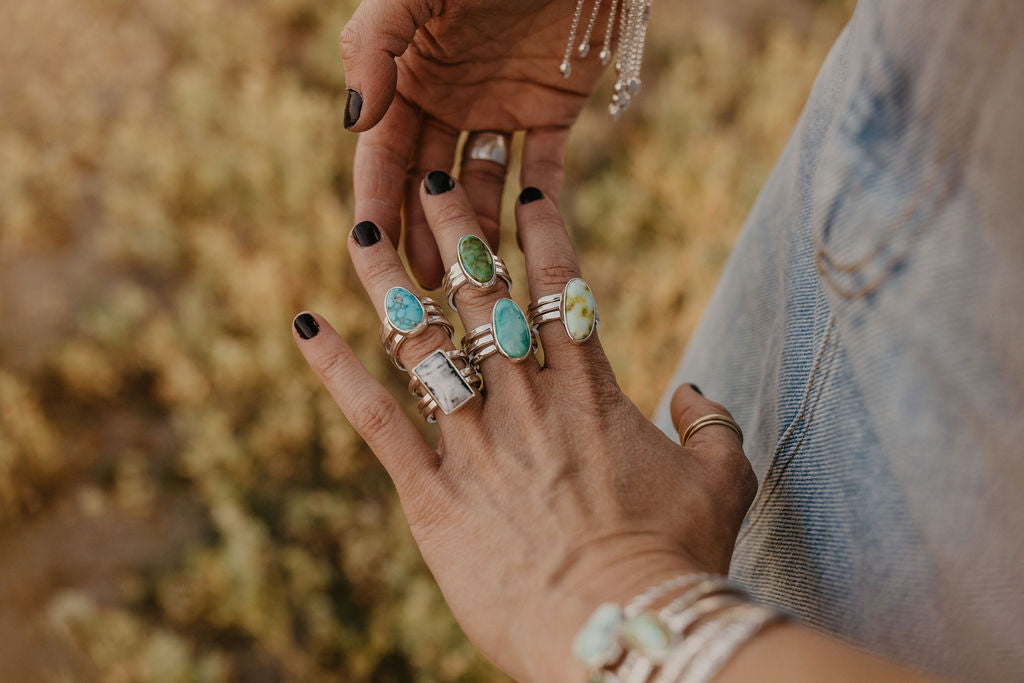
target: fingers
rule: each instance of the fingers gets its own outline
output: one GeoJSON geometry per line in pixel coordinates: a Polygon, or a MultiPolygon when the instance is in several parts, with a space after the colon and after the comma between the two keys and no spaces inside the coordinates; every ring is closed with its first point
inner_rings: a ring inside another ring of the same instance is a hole
{"type": "Polygon", "coordinates": [[[507,173],[507,165],[510,154],[510,136],[496,132],[476,132],[470,134],[466,141],[459,177],[459,181],[467,195],[488,243],[495,253],[499,249],[500,233],[501,203],[507,173]],[[490,149],[504,150],[504,164],[488,159],[470,158],[473,145],[482,145],[490,149]]]}
{"type": "Polygon", "coordinates": [[[428,225],[420,199],[421,185],[427,173],[436,169],[450,170],[453,164],[458,139],[459,131],[427,116],[422,122],[418,145],[405,177],[405,201],[406,253],[414,278],[426,289],[435,289],[440,286],[443,275],[442,262],[437,245],[428,225]]]}
{"type": "MultiPolygon", "coordinates": [[[[540,297],[561,293],[568,281],[581,275],[574,250],[555,203],[546,197],[536,187],[526,187],[516,202],[516,216],[520,243],[524,254],[531,301],[536,302],[540,297]]],[[[592,369],[603,368],[609,364],[595,336],[578,345],[571,340],[562,322],[554,320],[540,325],[538,330],[544,349],[545,367],[552,368],[563,366],[577,367],[583,357],[592,369]]],[[[575,315],[582,321],[587,315],[591,324],[596,324],[596,312],[592,305],[579,307],[575,315]]]]}
{"type": "Polygon", "coordinates": [[[564,168],[566,149],[570,131],[567,126],[557,128],[542,128],[528,130],[525,136],[522,155],[521,178],[521,187],[535,187],[540,189],[557,207],[564,179],[564,168]]]}
{"type": "MultiPolygon", "coordinates": [[[[681,438],[689,426],[702,417],[713,414],[718,414],[733,417],[724,406],[706,399],[692,384],[683,384],[675,391],[670,404],[670,413],[681,438]]],[[[718,424],[709,424],[692,434],[685,446],[700,450],[726,450],[731,452],[742,451],[742,445],[739,437],[731,428],[718,424]]]]}
{"type": "Polygon", "coordinates": [[[394,97],[397,80],[396,57],[402,55],[412,40],[417,30],[442,8],[442,0],[363,0],[341,34],[339,42],[345,70],[346,85],[350,91],[345,120],[346,127],[357,132],[369,130],[383,117],[394,97]]]}
{"type": "Polygon", "coordinates": [[[368,444],[390,475],[404,501],[429,494],[433,488],[438,464],[438,455],[428,445],[389,392],[374,379],[346,344],[323,318],[315,314],[303,313],[296,317],[293,327],[293,336],[302,354],[328,390],[348,420],[368,444]]]}
{"type": "Polygon", "coordinates": [[[398,245],[401,233],[402,205],[404,194],[404,180],[420,126],[419,113],[401,97],[397,97],[381,124],[359,136],[355,155],[353,175],[355,206],[355,214],[362,220],[370,220],[389,237],[392,245],[398,245]]]}
{"type": "MultiPolygon", "coordinates": [[[[450,269],[458,259],[460,240],[469,234],[484,240],[483,233],[464,189],[444,172],[436,171],[429,174],[424,182],[420,197],[428,223],[440,250],[445,270],[450,269]]],[[[489,287],[478,287],[469,282],[459,288],[455,294],[455,304],[468,332],[480,326],[491,322],[492,311],[498,299],[509,298],[509,292],[505,283],[499,279],[493,278],[495,283],[489,287]]],[[[540,368],[530,352],[519,365],[534,372],[540,368]]],[[[485,366],[505,360],[492,357],[484,360],[485,366]]]]}
{"type": "MultiPolygon", "coordinates": [[[[388,240],[381,239],[379,232],[371,222],[365,221],[356,225],[350,236],[349,249],[355,269],[364,287],[371,299],[381,320],[387,316],[385,296],[392,287],[402,287],[419,297],[417,289],[411,281],[394,248],[388,240]]],[[[422,332],[408,338],[399,349],[398,360],[407,368],[412,368],[431,353],[439,349],[450,350],[455,347],[447,332],[440,325],[428,325],[422,332]]]]}

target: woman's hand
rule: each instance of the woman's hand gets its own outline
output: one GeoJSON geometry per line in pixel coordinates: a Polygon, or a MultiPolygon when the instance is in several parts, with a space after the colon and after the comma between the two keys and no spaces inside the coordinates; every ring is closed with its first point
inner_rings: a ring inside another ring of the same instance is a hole
{"type": "MultiPolygon", "coordinates": [[[[360,364],[344,341],[321,318],[315,318],[319,329],[315,336],[307,318],[295,341],[349,419],[389,471],[397,487],[415,539],[461,626],[482,651],[517,680],[582,680],[583,670],[570,660],[571,640],[594,608],[604,600],[625,601],[656,581],[690,571],[726,572],[736,534],[757,486],[736,434],[718,424],[699,430],[683,448],[649,422],[620,390],[596,335],[581,345],[572,344],[560,322],[539,327],[546,359],[543,368],[532,355],[518,365],[496,354],[481,362],[487,393],[449,416],[438,414],[441,446],[431,449],[391,395],[360,364]]],[[[515,207],[532,300],[560,291],[568,280],[581,274],[554,201],[526,191],[515,207]]],[[[484,235],[464,188],[432,173],[431,188],[452,188],[432,195],[421,187],[419,198],[446,267],[453,265],[460,236],[484,235]]],[[[391,243],[363,224],[349,243],[353,262],[381,317],[385,292],[396,285],[415,290],[391,243]]],[[[461,287],[455,299],[467,330],[489,322],[493,303],[509,293],[500,281],[491,290],[461,287]]],[[[677,391],[671,408],[677,425],[683,429],[702,415],[727,412],[685,385],[677,391]]],[[[433,351],[453,348],[441,328],[434,325],[402,346],[400,360],[409,368],[433,351]]]]}
{"type": "MultiPolygon", "coordinates": [[[[374,222],[398,245],[404,203],[407,253],[415,278],[427,288],[437,288],[443,274],[441,260],[418,199],[419,186],[427,170],[452,168],[459,131],[527,131],[528,142],[523,154],[540,173],[526,180],[556,200],[560,191],[567,133],[603,71],[595,47],[587,60],[574,59],[572,77],[563,79],[559,71],[575,3],[570,0],[446,0],[364,0],[341,34],[341,49],[350,93],[345,125],[354,131],[367,131],[360,138],[354,167],[356,215],[374,222]]],[[[504,169],[493,162],[471,160],[463,165],[460,179],[490,244],[497,249],[501,197],[505,176],[504,169]]],[[[599,17],[593,41],[602,41],[607,9],[599,17]]]]}

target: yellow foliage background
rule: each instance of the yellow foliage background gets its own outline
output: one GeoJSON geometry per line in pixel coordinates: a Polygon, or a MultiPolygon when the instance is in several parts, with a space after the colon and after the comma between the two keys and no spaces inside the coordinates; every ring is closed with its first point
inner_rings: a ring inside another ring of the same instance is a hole
{"type": "MultiPolygon", "coordinates": [[[[291,341],[290,320],[303,307],[324,313],[398,397],[405,383],[385,362],[375,340],[375,316],[349,264],[345,242],[351,222],[351,161],[356,137],[341,128],[345,84],[335,39],[356,3],[303,0],[35,0],[7,4],[0,27],[0,640],[0,679],[7,681],[481,681],[501,678],[461,635],[414,547],[387,477],[308,370],[291,341]]],[[[743,219],[785,141],[825,53],[853,8],[850,0],[656,2],[645,67],[645,90],[621,123],[608,121],[608,81],[574,130],[563,210],[603,313],[602,338],[625,390],[649,414],[699,315],[743,219]]],[[[510,212],[506,215],[505,257],[521,280],[510,212]]]]}

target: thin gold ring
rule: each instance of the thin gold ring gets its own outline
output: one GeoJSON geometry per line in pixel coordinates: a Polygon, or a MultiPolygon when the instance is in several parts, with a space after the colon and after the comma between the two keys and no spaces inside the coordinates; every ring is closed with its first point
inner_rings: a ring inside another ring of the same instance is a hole
{"type": "Polygon", "coordinates": [[[698,431],[706,426],[715,425],[719,425],[727,427],[733,431],[738,437],[742,447],[744,437],[741,429],[737,422],[732,418],[726,415],[720,414],[710,414],[699,418],[689,425],[683,434],[681,443],[684,447],[688,440],[698,431]]]}

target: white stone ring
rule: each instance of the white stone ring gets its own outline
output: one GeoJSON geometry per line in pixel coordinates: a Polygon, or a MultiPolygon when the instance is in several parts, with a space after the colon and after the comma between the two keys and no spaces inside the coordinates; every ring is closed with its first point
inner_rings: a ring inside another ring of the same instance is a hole
{"type": "Polygon", "coordinates": [[[476,235],[464,235],[459,241],[457,249],[457,258],[446,274],[442,284],[449,306],[454,311],[458,311],[455,301],[455,293],[466,284],[483,289],[490,289],[500,278],[507,286],[510,293],[512,288],[512,281],[503,260],[492,252],[486,243],[476,235]]]}
{"type": "Polygon", "coordinates": [[[439,349],[429,355],[412,369],[409,390],[412,394],[420,399],[416,407],[428,423],[436,422],[436,411],[440,409],[443,414],[449,415],[459,410],[475,396],[483,391],[483,377],[472,364],[467,354],[458,349],[445,351],[439,349]]]}
{"type": "Polygon", "coordinates": [[[476,328],[463,337],[461,345],[475,367],[479,369],[484,359],[497,353],[516,363],[526,360],[537,347],[536,338],[519,306],[512,299],[505,298],[497,300],[492,309],[491,322],[476,328]]]}
{"type": "Polygon", "coordinates": [[[451,340],[454,334],[454,327],[444,315],[440,305],[432,299],[426,297],[421,299],[405,287],[393,287],[385,293],[385,318],[382,322],[379,334],[380,340],[387,356],[399,371],[407,371],[398,358],[399,350],[407,340],[424,332],[428,326],[435,325],[443,327],[451,340]]]}
{"type": "Polygon", "coordinates": [[[570,340],[575,344],[582,344],[591,338],[601,319],[596,310],[596,301],[588,284],[581,278],[572,278],[565,285],[562,292],[540,297],[528,309],[529,326],[535,331],[542,325],[550,321],[560,320],[570,340]]]}

